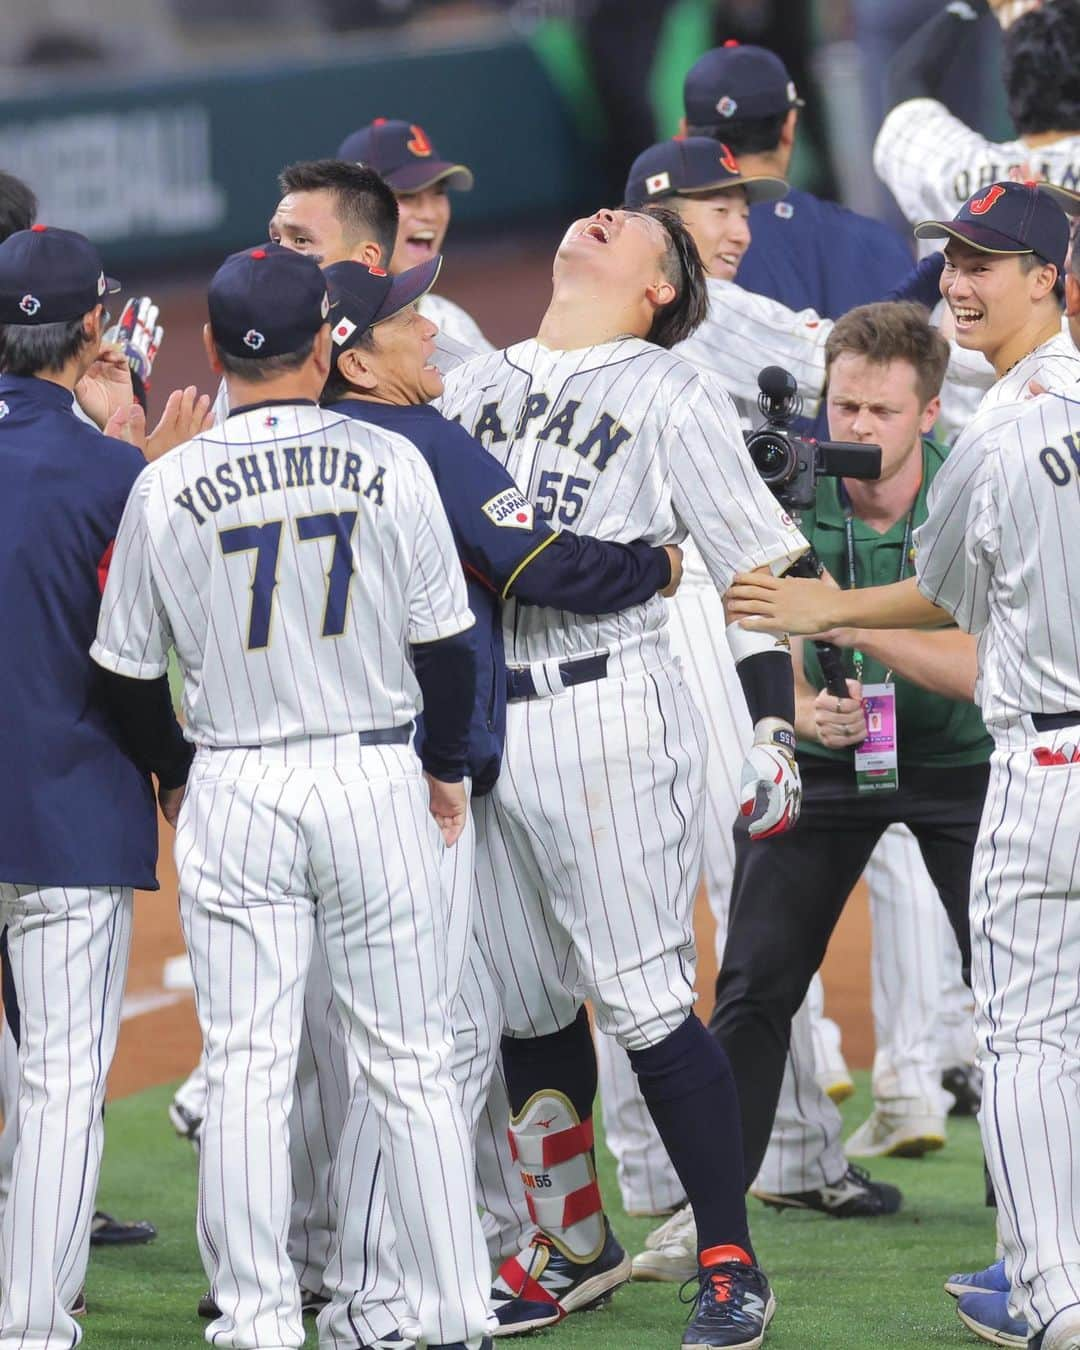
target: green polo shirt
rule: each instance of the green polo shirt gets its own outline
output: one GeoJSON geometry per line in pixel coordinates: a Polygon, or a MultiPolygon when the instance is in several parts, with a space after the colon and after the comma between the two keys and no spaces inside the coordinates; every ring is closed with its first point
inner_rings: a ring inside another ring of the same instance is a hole
{"type": "MultiPolygon", "coordinates": [[[[899,765],[942,767],[977,764],[988,760],[993,745],[975,704],[932,693],[902,678],[896,678],[899,765]]],[[[804,514],[801,529],[832,576],[845,589],[849,583],[844,504],[839,480],[825,477],[819,482],[815,510],[804,514]]],[[[901,554],[906,533],[907,512],[882,535],[856,517],[852,519],[856,585],[860,587],[890,585],[899,579],[901,554]]],[[[929,438],[923,438],[923,478],[913,513],[914,529],[927,519],[927,493],[933,478],[944,462],[948,451],[929,438]]],[[[799,739],[798,754],[853,764],[854,749],[829,749],[818,742],[799,739]]],[[[818,690],[826,684],[812,643],[804,643],[804,666],[808,682],[818,690]]],[[[884,683],[888,671],[881,663],[866,657],[862,674],[863,684],[884,683]]],[[[848,677],[855,678],[853,651],[842,650],[848,677]]],[[[911,558],[905,561],[904,577],[914,574],[911,558]]]]}

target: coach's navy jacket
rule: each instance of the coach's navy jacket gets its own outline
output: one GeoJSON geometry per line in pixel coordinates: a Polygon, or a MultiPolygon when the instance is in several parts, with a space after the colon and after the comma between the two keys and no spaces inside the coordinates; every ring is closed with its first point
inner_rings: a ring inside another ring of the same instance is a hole
{"type": "Polygon", "coordinates": [[[100,697],[100,672],[88,655],[97,628],[101,579],[129,492],[146,462],[136,447],[104,435],[75,416],[71,392],[38,377],[0,376],[0,628],[5,642],[0,667],[0,881],[41,886],[131,886],[156,890],[157,826],[151,782],[121,748],[100,697]]]}
{"type": "Polygon", "coordinates": [[[512,595],[519,601],[588,614],[614,612],[644,602],[670,581],[670,564],[664,551],[643,543],[617,544],[555,531],[535,519],[533,508],[522,496],[509,472],[469,433],[430,406],[395,406],[348,398],[331,405],[332,410],[402,435],[415,445],[432,470],[466,574],[470,606],[476,617],[478,664],[476,702],[470,735],[469,768],[476,796],[491,790],[498,776],[505,736],[506,684],[500,601],[512,595]]]}

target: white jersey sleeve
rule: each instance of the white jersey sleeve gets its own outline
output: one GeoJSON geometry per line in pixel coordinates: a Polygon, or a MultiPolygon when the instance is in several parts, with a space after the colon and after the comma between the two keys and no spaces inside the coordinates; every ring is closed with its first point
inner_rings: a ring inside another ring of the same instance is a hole
{"type": "Polygon", "coordinates": [[[475,321],[462,307],[444,297],[429,293],[420,298],[417,307],[421,315],[438,326],[439,332],[435,340],[434,364],[444,376],[462,364],[479,355],[490,352],[494,349],[475,321]]]}
{"type": "Polygon", "coordinates": [[[927,521],[915,531],[916,567],[919,589],[929,599],[952,615],[961,628],[970,633],[980,633],[989,620],[989,592],[997,549],[998,503],[995,488],[996,473],[997,431],[1002,417],[991,412],[978,417],[963,433],[929,488],[927,521]]]}
{"type": "Polygon", "coordinates": [[[706,320],[694,335],[676,347],[677,354],[705,370],[714,372],[731,397],[756,403],[759,392],[757,378],[761,368],[779,364],[794,376],[808,416],[813,416],[825,382],[825,344],[834,324],[811,309],[796,311],[770,298],[747,291],[733,282],[708,279],[709,310],[706,320]]]}
{"type": "Polygon", "coordinates": [[[422,474],[418,467],[417,490],[417,509],[418,519],[408,593],[408,634],[410,643],[422,644],[450,637],[473,626],[474,617],[469,607],[464,577],[448,520],[431,473],[422,474]]]}
{"type": "Polygon", "coordinates": [[[808,543],[757,475],[747,451],[734,404],[715,378],[703,373],[684,398],[669,431],[672,504],[699,549],[716,587],[724,592],[736,573],[766,566],[778,574],[806,551],[808,543]]]}
{"type": "Polygon", "coordinates": [[[127,501],[114,545],[100,611],[97,632],[90,653],[98,665],[119,675],[142,680],[155,679],[166,673],[172,638],[164,606],[153,573],[150,538],[146,512],[151,476],[144,471],[136,482],[127,501]]]}

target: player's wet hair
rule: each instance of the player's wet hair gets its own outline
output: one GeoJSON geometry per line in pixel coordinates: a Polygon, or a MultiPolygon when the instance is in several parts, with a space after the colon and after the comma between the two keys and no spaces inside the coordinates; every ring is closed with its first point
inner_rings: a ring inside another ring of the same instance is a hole
{"type": "Polygon", "coordinates": [[[354,390],[354,386],[339,371],[339,358],[347,349],[358,348],[370,351],[376,346],[372,327],[361,331],[343,350],[335,348],[328,378],[320,398],[320,403],[327,404],[338,401],[354,390]]]}
{"type": "Polygon", "coordinates": [[[279,173],[278,183],[282,195],[298,192],[327,191],[333,194],[337,203],[336,213],[344,231],[355,240],[371,239],[380,245],[383,264],[388,264],[395,248],[398,223],[398,206],[394,193],[378,173],[366,166],[335,159],[324,159],[292,163],[279,173]]]}
{"type": "Polygon", "coordinates": [[[1049,131],[1080,131],[1080,5],[1070,2],[1047,4],[1020,17],[1005,31],[1003,72],[1009,113],[1020,135],[1031,135],[1049,131]]]}
{"type": "Polygon", "coordinates": [[[645,340],[661,347],[670,348],[691,336],[705,319],[708,302],[704,267],[695,243],[680,215],[669,207],[653,205],[642,208],[640,214],[656,219],[666,232],[667,240],[663,262],[665,278],[676,288],[675,299],[657,310],[652,326],[645,340]]]}
{"type": "Polygon", "coordinates": [[[765,153],[775,150],[779,145],[782,131],[790,109],[786,109],[781,113],[762,118],[725,121],[722,125],[692,126],[687,128],[686,135],[693,137],[706,137],[722,142],[738,157],[747,154],[765,153]]]}
{"type": "Polygon", "coordinates": [[[301,368],[312,354],[316,334],[311,336],[301,348],[294,352],[267,358],[238,358],[216,347],[217,355],[226,374],[245,381],[261,382],[273,379],[301,368]]]}
{"type": "Polygon", "coordinates": [[[35,325],[7,325],[0,327],[0,371],[6,374],[21,376],[32,376],[42,371],[58,371],[82,351],[90,340],[81,318],[51,324],[35,325]]]}
{"type": "Polygon", "coordinates": [[[0,171],[0,243],[12,234],[30,228],[36,217],[38,205],[35,193],[21,180],[8,172],[0,171]]]}
{"type": "Polygon", "coordinates": [[[930,322],[924,307],[912,302],[876,302],[854,308],[836,321],[825,345],[826,379],[834,361],[843,354],[862,356],[872,363],[885,365],[895,360],[908,362],[915,370],[919,396],[923,407],[940,393],[949,359],[949,344],[930,322]]]}

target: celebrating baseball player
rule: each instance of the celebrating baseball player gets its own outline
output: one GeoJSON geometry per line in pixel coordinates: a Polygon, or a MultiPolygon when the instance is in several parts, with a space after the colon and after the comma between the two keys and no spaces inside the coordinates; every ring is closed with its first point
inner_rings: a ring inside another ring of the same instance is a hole
{"type": "MultiPolygon", "coordinates": [[[[5,776],[0,847],[0,919],[6,926],[14,1000],[7,1008],[20,1040],[18,1139],[0,1233],[0,1343],[51,1349],[79,1344],[82,1333],[71,1313],[80,1309],[101,1153],[106,1079],[116,1045],[131,936],[133,887],[156,889],[157,829],[149,771],[158,776],[161,811],[174,823],[191,757],[174,719],[165,679],[136,686],[123,671],[104,680],[87,655],[96,624],[100,593],[125,500],[145,461],[136,445],[100,432],[74,416],[74,389],[98,365],[110,282],[92,245],[80,234],[38,225],[12,234],[0,246],[0,491],[5,516],[0,560],[5,638],[20,658],[5,665],[4,751],[13,772],[5,776]]],[[[143,416],[129,406],[108,420],[110,430],[134,438],[143,416]]]]}
{"type": "MultiPolygon", "coordinates": [[[[598,1025],[626,1046],[653,1118],[697,1219],[700,1244],[698,1304],[682,1339],[685,1346],[758,1346],[774,1307],[766,1278],[753,1261],[740,1168],[721,1168],[695,1121],[706,1118],[738,1130],[726,1060],[692,1013],[692,902],[700,867],[704,731],[668,649],[663,604],[655,600],[610,619],[520,607],[512,599],[503,610],[510,687],[506,753],[499,783],[477,806],[479,921],[507,1020],[502,1052],[513,1112],[511,1136],[538,1229],[526,1247],[503,1265],[492,1296],[503,1332],[528,1331],[595,1301],[627,1278],[630,1264],[603,1214],[591,1152],[595,1062],[583,999],[591,997],[598,1025]]],[[[736,557],[783,569],[805,544],[752,471],[730,400],[703,374],[666,350],[692,332],[704,314],[704,279],[696,249],[677,216],[654,207],[646,212],[602,211],[569,227],[555,259],[553,296],[536,339],[470,362],[449,375],[442,406],[504,463],[543,519],[610,538],[669,540],[690,529],[716,585],[725,587],[736,557]]],[[[782,649],[735,647],[755,729],[739,791],[755,837],[787,828],[798,814],[798,776],[787,750],[792,702],[789,656],[782,649]]]]}
{"type": "MultiPolygon", "coordinates": [[[[1068,899],[1076,891],[1074,834],[1072,797],[1065,801],[1078,724],[1076,663],[1053,630],[1055,621],[1042,599],[1076,536],[1060,512],[1077,488],[1068,432],[1077,408],[1070,395],[1080,384],[1080,357],[1066,353],[1059,324],[1051,323],[1046,301],[1061,291],[1068,231],[1066,219],[1044,190],[1007,182],[973,218],[967,203],[955,220],[925,224],[925,235],[950,234],[973,276],[942,277],[946,299],[963,310],[957,336],[986,352],[1001,376],[934,483],[927,522],[916,535],[916,577],[894,586],[849,591],[785,582],[781,593],[760,579],[745,578],[733,591],[732,608],[750,628],[769,626],[818,632],[851,624],[870,628],[935,627],[948,615],[979,637],[979,698],[995,747],[971,885],[972,970],[980,1062],[985,1080],[981,1120],[984,1147],[998,1202],[1005,1261],[948,1281],[962,1320],[987,1341],[1060,1350],[1080,1347],[1075,1290],[1080,1255],[1070,1211],[1041,1203],[1046,1188],[1059,1190],[1059,1168],[1075,1112],[1047,1118],[1075,1087],[1077,1068],[1065,1029],[1075,1002],[1058,977],[1058,954],[1070,943],[1068,899]],[[1024,398],[1033,375],[1061,392],[1029,403],[1024,398]],[[1013,1179],[1020,1174],[1040,1177],[1038,1188],[1021,1190],[1013,1179]],[[1024,804],[1038,798],[1040,815],[1029,819],[1024,804]],[[976,268],[968,255],[983,252],[986,266],[976,268]]],[[[1080,314],[1080,281],[1069,274],[1069,311],[1080,314]]]]}
{"type": "MultiPolygon", "coordinates": [[[[194,974],[208,1082],[200,1161],[200,1246],[219,1313],[205,1333],[212,1344],[298,1346],[304,1341],[298,1281],[286,1250],[290,1203],[288,1123],[307,967],[316,942],[329,966],[337,1011],[368,1096],[350,1101],[349,1113],[375,1107],[396,1230],[413,1238],[403,1276],[407,1339],[463,1350],[489,1344],[484,1251],[475,1210],[468,1137],[450,1070],[450,1009],[442,945],[447,915],[438,874],[439,834],[448,846],[461,834],[468,808],[463,778],[475,681],[473,622],[447,522],[427,466],[404,440],[314,407],[328,372],[331,344],[325,279],[313,260],[271,244],[227,259],[210,284],[207,350],[229,385],[230,420],[145,470],[123,516],[94,650],[98,662],[145,680],[161,674],[173,643],[184,674],[187,734],[199,746],[178,834],[181,914],[194,974]],[[410,744],[422,691],[425,713],[424,772],[410,744]]],[[[349,1317],[355,1289],[339,1288],[320,1314],[320,1337],[355,1344],[349,1317]]],[[[342,1166],[337,1181],[347,1197],[353,1176],[342,1166]]],[[[355,1253],[344,1250],[344,1269],[358,1268],[355,1253]]]]}
{"type": "MultiPolygon", "coordinates": [[[[475,183],[471,169],[442,157],[423,128],[413,123],[380,118],[346,137],[337,151],[337,157],[375,170],[393,190],[398,203],[399,217],[397,239],[387,268],[395,275],[441,256],[451,217],[450,190],[470,191],[475,183]]],[[[440,333],[438,356],[440,368],[448,369],[459,360],[493,349],[474,320],[457,303],[428,291],[417,305],[422,316],[435,323],[440,333]]]]}

